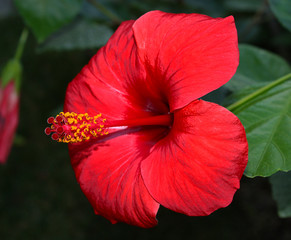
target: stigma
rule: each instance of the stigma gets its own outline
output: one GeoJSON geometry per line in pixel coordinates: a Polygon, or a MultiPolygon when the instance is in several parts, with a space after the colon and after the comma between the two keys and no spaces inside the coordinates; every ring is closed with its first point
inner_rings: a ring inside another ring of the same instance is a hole
{"type": "Polygon", "coordinates": [[[45,134],[50,135],[51,133],[51,138],[59,142],[70,143],[76,143],[88,140],[92,138],[98,138],[96,137],[107,135],[108,133],[107,129],[103,127],[107,119],[103,118],[101,114],[94,116],[89,116],[88,113],[79,114],[72,112],[61,112],[55,117],[49,117],[46,122],[52,126],[45,128],[45,134]]]}

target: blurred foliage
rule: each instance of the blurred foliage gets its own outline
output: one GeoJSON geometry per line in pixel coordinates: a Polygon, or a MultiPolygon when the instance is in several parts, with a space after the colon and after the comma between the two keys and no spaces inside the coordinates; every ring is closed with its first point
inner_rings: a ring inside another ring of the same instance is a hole
{"type": "Polygon", "coordinates": [[[291,1],[289,0],[269,0],[270,5],[271,9],[275,15],[284,27],[286,27],[290,32],[291,30],[291,1]]]}
{"type": "Polygon", "coordinates": [[[17,91],[20,91],[21,80],[22,72],[22,66],[20,60],[22,56],[23,50],[28,36],[28,32],[25,28],[22,33],[15,53],[14,58],[9,60],[5,66],[3,67],[0,78],[1,78],[1,82],[0,87],[4,88],[10,81],[14,81],[15,82],[15,86],[17,91]]]}
{"type": "Polygon", "coordinates": [[[50,50],[72,50],[79,49],[96,48],[105,45],[108,40],[113,33],[113,31],[107,26],[88,21],[81,20],[73,23],[64,30],[60,32],[60,34],[57,33],[50,38],[39,47],[39,52],[50,50]]]}
{"type": "MultiPolygon", "coordinates": [[[[194,12],[217,17],[234,16],[238,30],[239,42],[257,46],[240,45],[241,63],[236,74],[227,86],[206,96],[207,100],[222,103],[228,97],[227,103],[231,103],[290,72],[291,50],[291,34],[288,27],[290,13],[286,15],[276,12],[274,2],[287,4],[288,1],[245,0],[144,0],[53,0],[14,0],[0,0],[0,27],[2,34],[0,40],[0,70],[14,54],[20,34],[25,25],[32,31],[22,57],[23,69],[23,80],[21,88],[21,105],[20,120],[17,139],[21,139],[14,147],[6,165],[0,166],[0,240],[17,239],[103,239],[199,239],[291,239],[291,219],[282,219],[277,216],[276,207],[267,178],[242,179],[241,188],[235,196],[232,204],[225,209],[219,210],[207,217],[188,217],[162,208],[158,215],[159,225],[152,229],[141,229],[120,223],[113,225],[101,217],[94,214],[93,210],[77,184],[72,170],[66,144],[53,143],[43,132],[48,117],[59,112],[62,106],[67,85],[96,52],[98,47],[104,44],[122,20],[136,19],[147,11],[158,9],[169,12],[194,12]]],[[[291,204],[288,191],[291,175],[278,173],[271,178],[274,197],[277,202],[280,216],[290,216],[290,212],[286,211],[291,204]]],[[[290,110],[290,82],[266,93],[277,99],[280,94],[280,101],[287,100],[285,112],[290,110]],[[287,94],[282,97],[280,91],[287,94]]],[[[260,134],[274,134],[282,142],[285,137],[284,130],[290,122],[283,122],[281,132],[263,130],[260,134]]],[[[280,7],[281,11],[287,12],[290,8],[280,7]]],[[[274,105],[272,111],[282,111],[274,105]]],[[[260,100],[264,106],[265,95],[260,100]]],[[[267,163],[273,156],[269,153],[267,163]]],[[[260,102],[255,99],[254,106],[260,102]]],[[[269,104],[275,103],[273,98],[269,104]]]]}
{"type": "Polygon", "coordinates": [[[291,215],[291,204],[290,206],[291,198],[291,172],[281,172],[274,174],[270,179],[270,180],[273,190],[273,195],[278,204],[278,212],[281,218],[282,217],[290,217],[291,215]]]}
{"type": "Polygon", "coordinates": [[[24,1],[20,0],[14,0],[15,3],[20,13],[28,26],[30,27],[37,38],[38,41],[41,42],[53,32],[71,21],[76,15],[79,11],[83,0],[37,0],[39,1],[32,0],[28,0],[24,1]]]}

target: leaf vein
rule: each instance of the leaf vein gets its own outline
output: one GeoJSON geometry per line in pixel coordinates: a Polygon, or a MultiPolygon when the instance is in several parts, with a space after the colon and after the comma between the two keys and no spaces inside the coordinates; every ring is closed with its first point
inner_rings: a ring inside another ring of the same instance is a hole
{"type": "MultiPolygon", "coordinates": [[[[269,147],[272,142],[272,140],[277,131],[278,128],[282,121],[284,116],[287,114],[288,114],[288,109],[290,109],[291,103],[291,95],[289,95],[289,97],[285,103],[286,103],[282,108],[282,110],[280,114],[279,114],[280,116],[277,122],[277,124],[275,124],[269,137],[266,142],[264,149],[257,164],[255,168],[257,172],[262,162],[265,157],[267,151],[269,147]]],[[[286,159],[284,162],[284,166],[286,162],[286,159]]],[[[278,145],[277,147],[279,147],[278,145]]]]}

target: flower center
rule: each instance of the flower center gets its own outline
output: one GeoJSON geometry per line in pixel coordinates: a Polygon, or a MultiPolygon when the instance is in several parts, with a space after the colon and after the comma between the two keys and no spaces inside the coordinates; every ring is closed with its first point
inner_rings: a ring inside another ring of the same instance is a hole
{"type": "Polygon", "coordinates": [[[102,118],[102,113],[92,117],[86,113],[82,114],[78,114],[73,112],[61,112],[55,117],[49,117],[47,120],[48,124],[51,124],[51,127],[47,127],[44,132],[48,135],[52,134],[51,138],[59,142],[69,143],[73,143],[80,142],[101,136],[107,135],[110,128],[115,127],[125,126],[129,127],[140,126],[147,126],[151,125],[164,126],[171,126],[173,121],[172,114],[168,114],[135,119],[119,120],[107,122],[105,118],[102,118]]]}

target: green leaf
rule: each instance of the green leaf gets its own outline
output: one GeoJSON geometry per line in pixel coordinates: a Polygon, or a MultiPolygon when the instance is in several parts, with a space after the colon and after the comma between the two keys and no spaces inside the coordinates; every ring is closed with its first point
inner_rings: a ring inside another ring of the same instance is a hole
{"type": "Polygon", "coordinates": [[[44,41],[49,35],[71,21],[77,14],[80,11],[83,0],[14,0],[16,6],[18,10],[24,19],[27,25],[31,28],[37,39],[39,43],[40,42],[44,41]]]}
{"type": "Polygon", "coordinates": [[[270,5],[271,9],[274,14],[284,27],[291,31],[291,1],[289,0],[269,0],[270,5]]]}
{"type": "Polygon", "coordinates": [[[272,188],[273,196],[275,200],[277,203],[279,216],[283,218],[290,217],[291,217],[291,172],[279,172],[270,177],[270,180],[272,188]]]}
{"type": "Polygon", "coordinates": [[[239,44],[240,56],[240,63],[236,73],[233,77],[225,86],[231,90],[236,91],[240,90],[244,88],[256,88],[267,84],[272,81],[281,77],[291,72],[291,68],[285,60],[278,56],[272,53],[256,47],[249,45],[243,44],[239,44]]]}
{"type": "Polygon", "coordinates": [[[20,89],[20,85],[22,72],[22,66],[20,62],[20,61],[13,59],[9,61],[8,62],[3,69],[1,73],[1,79],[0,86],[4,88],[10,81],[14,81],[16,85],[16,89],[18,90],[20,89]]]}
{"type": "Polygon", "coordinates": [[[239,107],[235,108],[234,113],[238,116],[245,128],[249,145],[249,161],[244,174],[249,177],[260,176],[269,176],[280,170],[286,171],[291,170],[291,140],[290,136],[291,132],[291,73],[284,78],[286,81],[254,98],[247,101],[239,107]]]}
{"type": "Polygon", "coordinates": [[[271,53],[249,46],[242,45],[240,48],[241,57],[239,69],[231,81],[233,81],[230,89],[236,90],[240,88],[242,89],[236,93],[236,96],[244,97],[227,108],[234,112],[240,119],[245,128],[249,145],[249,161],[244,174],[249,177],[262,176],[269,176],[280,170],[285,171],[291,170],[291,97],[291,74],[286,74],[291,72],[290,67],[284,60],[271,53]],[[285,74],[286,76],[275,81],[278,76],[285,74]]]}
{"type": "Polygon", "coordinates": [[[17,46],[15,55],[13,59],[9,60],[2,70],[0,78],[1,78],[0,86],[4,88],[10,81],[14,81],[15,83],[16,90],[19,91],[20,89],[22,70],[22,66],[20,60],[22,56],[25,44],[28,36],[28,32],[27,29],[24,29],[20,37],[19,42],[17,46]]]}
{"type": "Polygon", "coordinates": [[[82,20],[68,27],[63,31],[54,35],[47,40],[39,49],[40,52],[51,50],[65,50],[82,49],[97,48],[105,45],[108,40],[113,33],[113,30],[106,26],[89,21],[82,20]]]}

